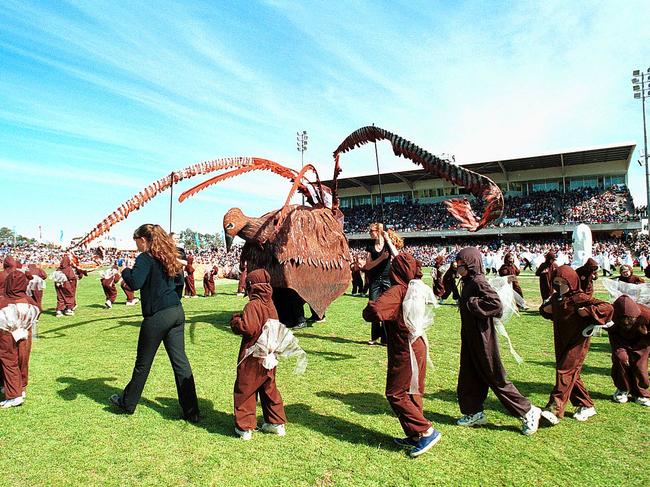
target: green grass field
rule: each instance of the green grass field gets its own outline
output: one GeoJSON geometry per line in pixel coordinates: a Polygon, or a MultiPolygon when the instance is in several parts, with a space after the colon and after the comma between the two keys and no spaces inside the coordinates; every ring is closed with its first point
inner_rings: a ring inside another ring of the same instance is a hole
{"type": "MultiPolygon", "coordinates": [[[[40,339],[34,343],[27,400],[23,407],[0,411],[2,485],[283,485],[366,485],[649,485],[650,410],[636,404],[617,405],[609,399],[614,389],[610,376],[609,344],[606,336],[594,338],[582,376],[596,403],[598,415],[585,424],[568,417],[555,428],[543,428],[531,438],[520,435],[520,420],[509,415],[491,393],[485,405],[490,424],[479,429],[464,429],[453,424],[459,415],[455,393],[459,351],[459,315],[453,304],[440,307],[429,335],[434,366],[427,371],[426,415],[444,435],[439,444],[428,454],[413,460],[391,442],[403,432],[383,396],[386,368],[386,348],[368,346],[369,326],[360,318],[367,299],[344,295],[329,308],[326,322],[295,332],[310,359],[306,374],[293,376],[291,362],[279,364],[278,382],[288,414],[287,437],[258,434],[248,443],[233,434],[232,395],[239,340],[228,328],[229,316],[242,308],[247,300],[235,296],[236,284],[230,281],[218,285],[218,297],[183,300],[186,314],[186,347],[194,372],[203,419],[198,426],[181,421],[172,372],[163,348],[159,351],[138,409],[133,416],[115,414],[108,404],[108,396],[121,391],[131,376],[141,315],[139,306],[125,307],[122,292],[113,310],[103,309],[103,293],[96,277],[81,280],[76,317],[55,319],[53,283],[48,282],[40,325],[40,339]]],[[[519,366],[502,346],[502,357],[513,383],[539,407],[546,403],[555,378],[551,323],[536,315],[539,298],[536,279],[528,273],[521,280],[530,309],[509,323],[510,338],[526,362],[519,366]]]]}

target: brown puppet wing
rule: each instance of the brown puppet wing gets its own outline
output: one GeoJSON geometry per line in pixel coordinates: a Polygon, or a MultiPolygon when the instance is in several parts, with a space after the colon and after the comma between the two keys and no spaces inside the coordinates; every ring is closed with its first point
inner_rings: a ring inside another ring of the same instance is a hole
{"type": "Polygon", "coordinates": [[[320,316],[324,316],[326,308],[347,289],[351,279],[350,264],[351,260],[347,240],[332,210],[325,208],[309,208],[293,204],[271,243],[272,251],[281,267],[287,287],[295,290],[316,312],[320,316]]]}
{"type": "Polygon", "coordinates": [[[444,202],[449,212],[459,221],[461,226],[471,231],[476,231],[502,216],[504,205],[504,201],[502,193],[498,186],[490,179],[482,175],[439,158],[405,139],[386,130],[373,126],[365,126],[352,133],[341,143],[334,153],[335,162],[333,195],[334,199],[334,208],[338,207],[337,186],[337,178],[341,171],[339,161],[340,155],[364,144],[381,140],[388,140],[392,145],[394,154],[406,158],[423,167],[424,170],[456,185],[466,188],[472,195],[485,201],[486,205],[482,217],[478,217],[472,209],[468,200],[464,199],[452,199],[444,202]]]}

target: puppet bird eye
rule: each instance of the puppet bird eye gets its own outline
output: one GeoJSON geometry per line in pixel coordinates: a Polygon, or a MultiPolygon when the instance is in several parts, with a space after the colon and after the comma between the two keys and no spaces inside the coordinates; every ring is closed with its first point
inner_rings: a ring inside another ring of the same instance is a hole
{"type": "Polygon", "coordinates": [[[228,223],[225,228],[228,230],[229,230],[233,228],[234,228],[234,223],[230,222],[232,223],[228,223]]]}

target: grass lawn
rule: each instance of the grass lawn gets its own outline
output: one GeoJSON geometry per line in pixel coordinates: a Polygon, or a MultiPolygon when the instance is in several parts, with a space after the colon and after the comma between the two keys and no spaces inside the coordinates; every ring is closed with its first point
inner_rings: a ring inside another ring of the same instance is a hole
{"type": "MultiPolygon", "coordinates": [[[[140,321],[140,306],[126,307],[121,289],[115,308],[107,311],[97,275],[80,281],[77,316],[55,319],[53,282],[48,281],[39,338],[33,345],[27,401],[22,407],[0,411],[2,485],[283,485],[366,485],[648,485],[650,481],[650,409],[634,404],[617,405],[609,399],[614,390],[610,375],[610,351],[607,336],[594,337],[582,376],[595,401],[598,414],[585,424],[568,417],[554,428],[542,428],[533,438],[520,435],[520,420],[510,416],[491,393],[485,404],[489,425],[478,429],[464,429],[453,424],[459,415],[455,392],[459,352],[459,315],[454,305],[441,305],[429,335],[434,366],[428,370],[424,413],[444,435],[440,443],[428,454],[413,460],[392,443],[392,437],[404,435],[383,394],[386,369],[386,349],[368,346],[369,326],[360,319],[367,299],[344,295],[329,308],[326,322],[295,332],[309,357],[309,367],[303,376],[292,375],[293,362],[279,364],[278,381],[288,416],[287,437],[258,434],[248,443],[233,434],[232,395],[239,340],[229,329],[229,315],[242,309],[247,300],[235,296],[236,283],[229,281],[218,283],[218,297],[183,300],[187,318],[186,346],[195,377],[203,420],[197,426],[181,421],[172,372],[163,348],[159,351],[141,401],[134,416],[118,415],[108,405],[108,396],[121,391],[131,376],[140,321]]],[[[531,311],[523,313],[508,325],[513,344],[526,361],[518,366],[504,347],[502,356],[512,382],[536,404],[543,407],[555,380],[551,323],[538,316],[536,309],[540,302],[536,278],[527,273],[521,280],[531,311]]],[[[598,297],[605,297],[597,280],[598,297]]]]}

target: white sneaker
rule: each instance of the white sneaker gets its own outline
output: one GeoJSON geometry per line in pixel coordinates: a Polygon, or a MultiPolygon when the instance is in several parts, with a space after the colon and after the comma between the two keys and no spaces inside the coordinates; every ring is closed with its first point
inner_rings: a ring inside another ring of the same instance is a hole
{"type": "Polygon", "coordinates": [[[107,309],[111,309],[112,307],[112,302],[110,300],[106,300],[105,303],[105,305],[107,309]]]}
{"type": "Polygon", "coordinates": [[[65,312],[64,310],[64,315],[67,316],[74,316],[74,314],[75,314],[73,310],[66,310],[65,312]]]}
{"type": "Polygon", "coordinates": [[[132,301],[127,301],[126,304],[127,306],[131,306],[135,305],[136,302],[135,299],[132,301]]]}
{"type": "Polygon", "coordinates": [[[23,404],[25,400],[22,396],[17,397],[0,402],[0,408],[8,408],[15,407],[19,406],[23,404]]]}
{"type": "Polygon", "coordinates": [[[244,293],[237,293],[236,296],[239,297],[243,297],[244,295],[244,293]]]}
{"type": "Polygon", "coordinates": [[[648,407],[650,407],[650,398],[644,397],[637,397],[635,400],[636,403],[643,406],[648,407]]]}
{"type": "Polygon", "coordinates": [[[622,404],[627,403],[629,399],[627,390],[625,391],[617,389],[615,393],[613,394],[612,398],[614,402],[622,404]]]}
{"type": "Polygon", "coordinates": [[[235,427],[235,431],[237,435],[239,435],[242,440],[247,441],[251,440],[252,438],[253,430],[239,430],[239,429],[235,427]]]}
{"type": "Polygon", "coordinates": [[[64,316],[62,311],[57,311],[56,314],[56,318],[62,318],[64,316]]]}
{"type": "Polygon", "coordinates": [[[575,419],[582,422],[586,421],[590,418],[596,415],[596,411],[594,407],[580,407],[574,412],[573,417],[575,419]]]}
{"type": "Polygon", "coordinates": [[[455,423],[460,426],[478,426],[483,425],[487,423],[487,419],[483,411],[478,412],[472,415],[465,415],[460,418],[455,423]]]}
{"type": "Polygon", "coordinates": [[[131,301],[133,305],[135,305],[140,302],[139,298],[135,298],[131,301]]]}
{"type": "Polygon", "coordinates": [[[286,431],[284,424],[279,424],[263,423],[260,429],[264,432],[278,435],[279,436],[286,436],[286,431]]]}
{"type": "Polygon", "coordinates": [[[533,405],[531,408],[522,419],[522,434],[529,436],[535,434],[538,430],[541,414],[542,412],[540,408],[533,405]]]}
{"type": "Polygon", "coordinates": [[[545,419],[552,426],[559,424],[560,420],[554,413],[549,410],[545,409],[541,411],[541,417],[545,419]]]}

